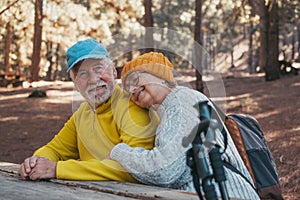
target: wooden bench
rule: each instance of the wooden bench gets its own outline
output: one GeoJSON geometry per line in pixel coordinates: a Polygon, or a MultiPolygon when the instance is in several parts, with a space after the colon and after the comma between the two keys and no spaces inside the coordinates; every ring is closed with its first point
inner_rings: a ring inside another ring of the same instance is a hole
{"type": "Polygon", "coordinates": [[[25,200],[39,200],[58,199],[62,200],[69,199],[82,199],[86,200],[91,199],[112,200],[127,199],[125,200],[134,199],[143,199],[150,200],[154,199],[169,200],[194,200],[199,199],[196,193],[192,193],[188,192],[159,187],[112,181],[78,181],[60,180],[54,179],[38,181],[27,181],[21,180],[18,174],[19,166],[21,165],[10,163],[0,162],[0,199],[11,200],[16,200],[20,199],[25,200]]]}

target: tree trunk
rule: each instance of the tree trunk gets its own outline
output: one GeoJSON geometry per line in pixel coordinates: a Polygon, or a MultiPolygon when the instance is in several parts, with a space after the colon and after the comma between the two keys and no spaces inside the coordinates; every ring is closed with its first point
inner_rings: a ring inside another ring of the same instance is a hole
{"type": "Polygon", "coordinates": [[[253,65],[253,31],[254,33],[253,28],[253,24],[251,20],[249,30],[249,51],[248,55],[249,53],[248,58],[248,71],[251,75],[252,74],[255,72],[253,65]]]}
{"type": "Polygon", "coordinates": [[[59,56],[60,44],[58,43],[56,47],[55,54],[55,60],[56,70],[55,70],[53,79],[56,80],[58,79],[59,73],[59,68],[58,70],[59,63],[59,59],[60,61],[59,56]]]}
{"type": "Polygon", "coordinates": [[[254,55],[254,61],[253,61],[255,72],[260,73],[264,72],[263,71],[261,68],[257,68],[258,65],[259,67],[259,59],[260,53],[259,55],[260,49],[258,48],[256,48],[254,53],[255,57],[254,55]]]}
{"type": "MultiPolygon", "coordinates": [[[[202,77],[202,68],[203,68],[201,64],[204,62],[202,62],[203,56],[202,58],[201,49],[200,50],[199,46],[194,46],[193,60],[193,64],[195,68],[196,78],[195,89],[201,92],[203,92],[204,89],[202,77]]],[[[202,0],[196,0],[195,9],[196,14],[195,19],[194,38],[195,42],[196,42],[202,47],[203,45],[201,28],[202,24],[202,0]]]]}
{"type": "Polygon", "coordinates": [[[4,74],[8,75],[10,74],[10,70],[11,66],[10,59],[11,46],[12,38],[12,28],[10,23],[7,23],[6,29],[7,33],[6,32],[5,48],[5,56],[4,60],[6,69],[6,73],[4,74]]]}
{"type": "Polygon", "coordinates": [[[152,0],[144,0],[145,15],[144,16],[144,27],[146,28],[145,37],[145,42],[146,48],[144,49],[144,53],[146,53],[154,50],[153,32],[152,28],[153,26],[153,22],[152,7],[152,0]]]}
{"type": "Polygon", "coordinates": [[[295,29],[293,29],[292,34],[292,49],[291,56],[291,60],[294,60],[295,58],[295,36],[296,32],[295,29]]]}
{"type": "Polygon", "coordinates": [[[269,17],[268,42],[268,52],[267,50],[268,56],[267,65],[265,71],[265,77],[267,81],[270,81],[275,80],[280,78],[279,61],[278,62],[279,50],[279,37],[278,14],[279,10],[278,9],[278,5],[276,1],[273,1],[271,6],[271,2],[269,1],[268,9],[269,11],[269,17]]]}
{"type": "Polygon", "coordinates": [[[53,52],[52,48],[53,44],[52,46],[53,43],[50,41],[48,41],[46,45],[47,45],[47,50],[46,57],[49,63],[48,71],[47,71],[46,75],[46,79],[47,81],[51,81],[52,80],[52,76],[53,62],[53,52]]]}
{"type": "Polygon", "coordinates": [[[256,0],[260,3],[258,3],[259,7],[260,25],[260,40],[259,59],[259,65],[261,69],[265,70],[267,66],[267,54],[268,48],[267,50],[268,45],[267,41],[268,41],[268,20],[269,22],[268,17],[269,19],[267,7],[265,6],[265,2],[261,0],[256,0]]]}
{"type": "Polygon", "coordinates": [[[43,15],[42,11],[43,5],[43,0],[35,0],[35,20],[34,29],[33,48],[32,58],[31,73],[31,79],[32,81],[36,81],[39,79],[39,75],[40,67],[39,68],[40,60],[41,47],[42,37],[42,21],[43,15]]]}
{"type": "Polygon", "coordinates": [[[23,71],[22,73],[22,67],[20,66],[22,66],[21,62],[22,64],[21,58],[20,45],[18,43],[14,43],[14,46],[15,44],[17,50],[16,53],[17,60],[16,61],[16,68],[15,70],[17,75],[22,75],[23,71]]]}
{"type": "Polygon", "coordinates": [[[278,10],[278,5],[276,1],[268,1],[266,5],[266,1],[256,0],[259,6],[260,24],[260,47],[259,66],[263,69],[265,73],[265,77],[266,81],[276,80],[280,78],[279,65],[278,59],[279,51],[278,43],[279,43],[278,10]]]}
{"type": "Polygon", "coordinates": [[[298,35],[298,47],[297,45],[298,58],[296,59],[299,63],[300,61],[300,25],[299,23],[297,27],[298,35]]]}
{"type": "Polygon", "coordinates": [[[233,36],[235,23],[233,21],[232,25],[230,22],[230,26],[227,28],[228,32],[227,34],[229,39],[230,45],[231,51],[230,49],[231,64],[231,68],[235,68],[234,59],[234,40],[233,36]]]}

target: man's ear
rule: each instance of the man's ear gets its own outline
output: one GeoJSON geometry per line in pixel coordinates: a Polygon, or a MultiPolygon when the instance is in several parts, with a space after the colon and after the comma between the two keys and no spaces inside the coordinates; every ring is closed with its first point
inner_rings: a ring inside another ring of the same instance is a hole
{"type": "Polygon", "coordinates": [[[76,79],[75,73],[74,73],[72,69],[69,73],[70,73],[70,77],[72,81],[77,92],[79,92],[79,90],[78,86],[75,81],[76,79]]]}
{"type": "Polygon", "coordinates": [[[75,81],[72,80],[74,85],[75,90],[78,92],[80,92],[78,85],[75,81]]]}

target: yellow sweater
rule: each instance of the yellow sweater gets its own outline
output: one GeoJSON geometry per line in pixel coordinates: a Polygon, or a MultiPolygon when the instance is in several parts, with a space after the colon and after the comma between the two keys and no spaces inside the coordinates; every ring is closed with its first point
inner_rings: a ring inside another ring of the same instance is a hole
{"type": "Polygon", "coordinates": [[[37,150],[34,155],[46,157],[50,160],[54,161],[58,161],[56,172],[57,179],[82,180],[111,180],[131,182],[137,182],[129,173],[124,170],[120,164],[115,161],[105,159],[113,147],[119,143],[125,143],[132,147],[142,147],[148,149],[152,149],[154,144],[154,135],[156,127],[158,123],[158,119],[156,115],[150,116],[148,111],[140,108],[124,97],[120,87],[116,84],[116,88],[111,98],[105,103],[97,108],[95,112],[87,103],[83,103],[67,122],[58,134],[46,145],[37,150]]]}

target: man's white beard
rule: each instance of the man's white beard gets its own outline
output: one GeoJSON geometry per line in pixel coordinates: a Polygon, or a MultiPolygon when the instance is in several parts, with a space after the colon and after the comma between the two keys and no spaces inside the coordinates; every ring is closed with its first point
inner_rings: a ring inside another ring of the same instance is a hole
{"type": "Polygon", "coordinates": [[[94,85],[89,85],[85,92],[85,97],[86,95],[87,100],[91,106],[95,108],[96,107],[102,104],[108,100],[112,94],[113,91],[115,87],[114,81],[112,78],[108,83],[101,81],[94,85]],[[102,90],[101,93],[97,93],[96,89],[100,86],[101,87],[105,86],[104,87],[105,89],[104,93],[102,90]],[[91,90],[94,90],[94,92],[91,92],[91,90]]]}

